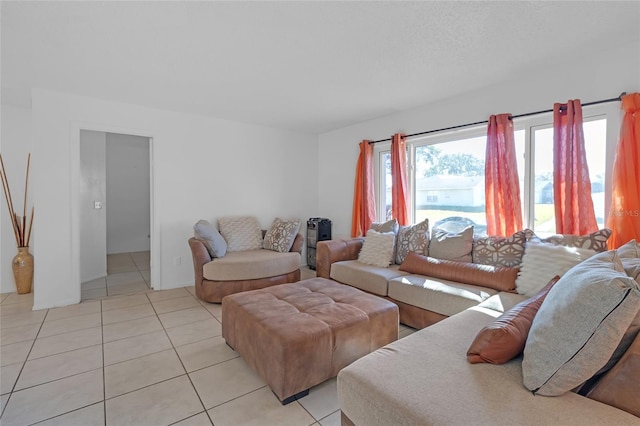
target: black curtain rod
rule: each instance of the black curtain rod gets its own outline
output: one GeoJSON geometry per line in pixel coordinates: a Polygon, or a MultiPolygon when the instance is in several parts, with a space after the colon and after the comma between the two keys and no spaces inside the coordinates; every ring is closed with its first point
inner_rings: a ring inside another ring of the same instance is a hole
{"type": "MultiPolygon", "coordinates": [[[[481,121],[453,126],[432,130],[406,135],[405,138],[418,136],[463,128],[484,124],[488,124],[488,120],[481,121]]],[[[618,97],[580,104],[583,106],[587,106],[618,101],[621,101],[622,96],[626,95],[626,92],[622,92],[618,97]]],[[[510,115],[509,119],[524,117],[546,113],[553,112],[553,108],[552,109],[544,110],[514,115],[510,115]]],[[[391,138],[390,138],[368,142],[372,144],[391,141],[391,138]]],[[[566,105],[560,108],[562,109],[566,109],[566,105]]]]}

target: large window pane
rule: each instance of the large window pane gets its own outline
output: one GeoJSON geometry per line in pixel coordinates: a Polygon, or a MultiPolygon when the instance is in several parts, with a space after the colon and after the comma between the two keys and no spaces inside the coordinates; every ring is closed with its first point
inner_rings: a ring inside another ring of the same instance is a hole
{"type": "Polygon", "coordinates": [[[478,234],[486,234],[484,166],[485,158],[486,136],[465,139],[431,145],[420,145],[415,148],[414,204],[415,208],[414,216],[416,222],[429,218],[431,227],[441,227],[453,231],[461,230],[470,224],[474,224],[474,231],[478,234]]]}

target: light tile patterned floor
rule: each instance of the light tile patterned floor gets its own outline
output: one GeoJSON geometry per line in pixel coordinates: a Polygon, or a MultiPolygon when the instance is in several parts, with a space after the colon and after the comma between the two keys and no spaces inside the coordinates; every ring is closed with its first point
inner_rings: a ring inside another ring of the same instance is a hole
{"type": "Polygon", "coordinates": [[[151,291],[150,270],[150,252],[144,250],[143,252],[123,253],[107,255],[107,277],[100,278],[90,281],[81,284],[81,300],[100,299],[109,296],[130,294],[151,291]]]}
{"type": "MultiPolygon", "coordinates": [[[[78,305],[32,312],[33,295],[0,294],[0,385],[1,424],[8,426],[33,424],[46,425],[230,425],[340,425],[340,418],[335,378],[312,388],[308,396],[285,406],[281,404],[266,385],[238,355],[226,345],[221,336],[221,305],[202,302],[195,298],[193,287],[108,297],[99,300],[87,300],[78,305]]],[[[400,336],[404,337],[415,330],[400,325],[400,336]]],[[[314,272],[307,269],[303,277],[313,276],[314,272]]]]}

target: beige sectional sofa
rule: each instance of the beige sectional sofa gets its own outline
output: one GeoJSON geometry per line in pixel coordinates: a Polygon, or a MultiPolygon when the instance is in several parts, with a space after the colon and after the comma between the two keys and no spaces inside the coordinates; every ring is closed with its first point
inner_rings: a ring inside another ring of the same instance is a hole
{"type": "Polygon", "coordinates": [[[338,392],[343,425],[510,425],[640,425],[640,418],[621,410],[571,392],[555,397],[535,396],[523,386],[522,356],[501,365],[485,364],[469,364],[465,353],[479,330],[521,300],[523,296],[507,293],[500,293],[473,307],[384,347],[355,362],[341,371],[338,377],[338,392]]]}

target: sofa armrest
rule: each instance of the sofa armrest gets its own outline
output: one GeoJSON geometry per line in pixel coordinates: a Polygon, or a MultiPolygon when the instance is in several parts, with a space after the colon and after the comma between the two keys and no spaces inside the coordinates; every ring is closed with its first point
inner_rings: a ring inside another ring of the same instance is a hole
{"type": "Polygon", "coordinates": [[[194,267],[195,282],[200,283],[203,279],[203,265],[211,261],[212,259],[203,242],[191,236],[188,241],[189,245],[191,249],[194,267]]]}
{"type": "Polygon", "coordinates": [[[316,253],[316,273],[318,277],[330,278],[331,265],[335,262],[349,260],[356,260],[365,239],[358,236],[358,238],[321,241],[317,242],[316,253]]]}
{"type": "Polygon", "coordinates": [[[291,246],[290,252],[295,252],[302,253],[302,251],[304,243],[304,236],[300,233],[298,233],[295,238],[292,247],[291,246]]]}

